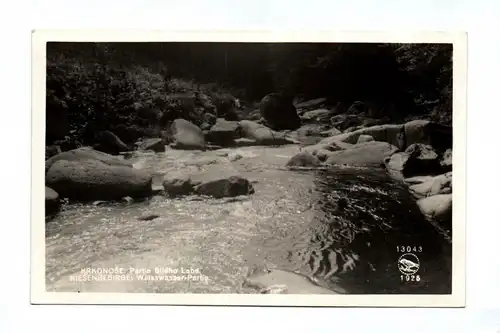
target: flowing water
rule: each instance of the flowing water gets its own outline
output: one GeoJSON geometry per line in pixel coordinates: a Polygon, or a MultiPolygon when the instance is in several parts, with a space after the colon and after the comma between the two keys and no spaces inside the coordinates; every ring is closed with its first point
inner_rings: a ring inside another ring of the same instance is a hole
{"type": "Polygon", "coordinates": [[[132,157],[136,167],[150,170],[156,174],[155,183],[161,184],[162,174],[170,173],[226,175],[239,174],[253,182],[255,194],[235,198],[215,199],[195,197],[171,198],[159,195],[137,202],[94,204],[67,204],[55,218],[46,224],[46,282],[48,291],[199,293],[255,293],[259,291],[245,286],[245,278],[254,271],[276,268],[312,276],[323,286],[339,292],[354,294],[399,294],[403,293],[442,294],[451,292],[451,244],[424,219],[404,185],[390,179],[383,170],[352,168],[333,168],[326,170],[288,170],[283,166],[300,149],[296,146],[278,147],[251,147],[204,152],[168,150],[164,153],[138,153],[132,157]],[[407,281],[397,267],[402,248],[412,247],[420,262],[417,281],[407,281]],[[150,214],[159,215],[154,220],[142,220],[138,218],[150,214]]]}

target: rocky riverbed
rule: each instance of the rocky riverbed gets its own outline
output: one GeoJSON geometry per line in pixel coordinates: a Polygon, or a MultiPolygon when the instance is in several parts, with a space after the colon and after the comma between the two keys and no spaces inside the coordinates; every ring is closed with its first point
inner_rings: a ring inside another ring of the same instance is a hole
{"type": "Polygon", "coordinates": [[[204,130],[184,119],[175,119],[162,137],[141,140],[132,151],[112,133],[102,136],[107,139],[97,147],[85,147],[62,152],[58,148],[46,162],[46,284],[49,291],[109,292],[215,293],[438,294],[451,293],[452,189],[452,168],[451,133],[448,129],[423,119],[401,124],[386,124],[384,119],[373,119],[354,114],[338,114],[332,109],[319,108],[321,99],[308,103],[309,110],[299,109],[301,127],[294,130],[277,127],[296,127],[297,120],[283,124],[278,116],[267,122],[275,129],[265,126],[266,119],[233,121],[218,119],[204,130]],[[419,269],[408,276],[399,266],[403,262],[419,269]],[[413,252],[415,262],[400,260],[407,251],[413,252]]]}
{"type": "MultiPolygon", "coordinates": [[[[135,168],[153,173],[153,188],[161,186],[165,174],[180,173],[225,178],[233,174],[249,180],[255,190],[253,194],[224,198],[201,197],[196,194],[172,198],[161,193],[133,201],[74,203],[63,205],[60,212],[46,225],[46,272],[47,290],[56,291],[242,293],[256,293],[287,283],[289,292],[307,292],[314,283],[308,282],[297,291],[297,280],[286,272],[297,272],[312,279],[326,290],[339,293],[447,293],[451,287],[451,246],[422,216],[406,186],[389,178],[384,170],[361,168],[308,169],[292,170],[284,166],[301,149],[297,144],[277,147],[249,147],[203,151],[168,149],[164,152],[137,152],[128,160],[135,168]],[[135,276],[131,281],[83,281],[82,268],[116,268],[151,269],[154,276],[154,269],[177,269],[180,277],[180,270],[194,269],[202,278],[197,281],[141,281],[135,276]],[[421,281],[417,283],[402,282],[397,266],[399,254],[397,246],[420,246],[421,281]],[[278,274],[278,281],[253,284],[251,278],[269,270],[286,271],[284,276],[278,274]]],[[[310,292],[319,292],[316,286],[310,292]]]]}

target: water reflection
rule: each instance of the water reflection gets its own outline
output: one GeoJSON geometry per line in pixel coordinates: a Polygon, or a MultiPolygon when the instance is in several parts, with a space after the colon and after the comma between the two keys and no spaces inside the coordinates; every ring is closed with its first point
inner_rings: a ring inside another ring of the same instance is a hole
{"type": "Polygon", "coordinates": [[[340,288],[349,293],[370,293],[374,294],[393,293],[445,294],[451,292],[451,246],[421,214],[414,200],[403,185],[391,179],[382,171],[362,169],[337,168],[317,172],[315,183],[315,192],[317,207],[314,219],[296,242],[297,250],[291,254],[291,258],[302,261],[304,273],[312,275],[332,289],[340,288]],[[420,261],[420,269],[414,277],[407,277],[398,270],[398,261],[403,249],[414,251],[420,261]]]}

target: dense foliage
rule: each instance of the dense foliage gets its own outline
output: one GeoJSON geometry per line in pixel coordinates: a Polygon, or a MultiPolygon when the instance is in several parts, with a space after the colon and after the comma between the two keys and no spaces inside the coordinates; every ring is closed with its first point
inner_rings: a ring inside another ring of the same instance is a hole
{"type": "Polygon", "coordinates": [[[279,91],[297,99],[326,97],[333,105],[339,103],[347,107],[355,101],[366,102],[381,115],[389,115],[393,121],[402,121],[409,117],[430,118],[442,123],[451,124],[452,106],[452,46],[435,44],[319,44],[313,43],[293,44],[231,43],[49,43],[47,49],[47,143],[63,138],[90,143],[98,130],[135,127],[145,135],[155,135],[165,127],[169,120],[182,117],[201,125],[206,120],[205,114],[213,111],[217,95],[230,94],[252,105],[268,93],[279,91]]]}

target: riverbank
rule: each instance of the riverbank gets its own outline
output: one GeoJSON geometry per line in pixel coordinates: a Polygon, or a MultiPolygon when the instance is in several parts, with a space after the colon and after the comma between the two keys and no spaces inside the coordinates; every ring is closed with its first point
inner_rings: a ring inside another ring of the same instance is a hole
{"type": "Polygon", "coordinates": [[[273,130],[265,126],[266,119],[233,121],[218,118],[209,129],[204,130],[183,119],[174,120],[163,138],[151,138],[137,142],[137,150],[114,156],[86,147],[57,154],[46,161],[47,211],[51,214],[46,223],[47,283],[49,289],[63,291],[165,292],[217,292],[285,293],[289,292],[354,293],[449,293],[451,286],[451,154],[449,133],[429,121],[419,120],[401,124],[375,124],[364,115],[342,114],[322,106],[321,99],[297,106],[302,126],[295,130],[273,130]],[[421,267],[417,283],[404,281],[398,267],[399,249],[409,247],[418,251],[421,267]],[[109,279],[79,274],[84,268],[111,268],[152,270],[149,277],[130,275],[109,279]],[[198,278],[157,273],[156,268],[198,272],[198,278]],[[58,196],[67,203],[54,209],[58,196]]]}

